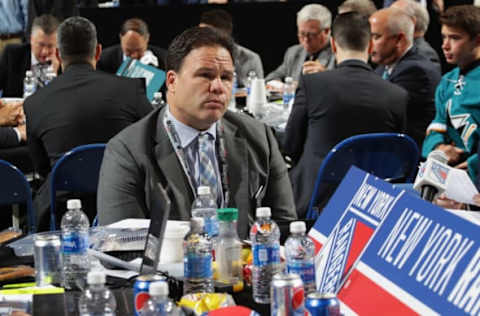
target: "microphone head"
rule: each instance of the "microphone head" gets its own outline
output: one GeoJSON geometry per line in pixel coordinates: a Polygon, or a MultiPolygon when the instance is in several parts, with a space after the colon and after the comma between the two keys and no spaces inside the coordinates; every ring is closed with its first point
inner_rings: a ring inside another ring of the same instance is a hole
{"type": "Polygon", "coordinates": [[[448,158],[446,154],[443,151],[439,150],[434,150],[428,155],[427,159],[431,159],[435,160],[444,164],[448,164],[448,158]]]}

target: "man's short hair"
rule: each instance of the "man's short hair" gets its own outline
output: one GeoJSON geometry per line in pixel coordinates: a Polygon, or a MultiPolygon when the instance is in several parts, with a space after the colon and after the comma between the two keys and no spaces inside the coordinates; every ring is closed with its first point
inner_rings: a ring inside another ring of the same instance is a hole
{"type": "Polygon", "coordinates": [[[97,43],[97,33],[94,24],[84,17],[75,16],[67,19],[61,23],[57,31],[57,43],[60,55],[66,64],[76,63],[88,61],[95,56],[97,43]]]}
{"type": "Polygon", "coordinates": [[[346,12],[348,13],[339,14],[335,19],[332,28],[332,36],[335,43],[343,49],[351,50],[361,52],[365,51],[367,48],[371,37],[370,26],[367,16],[356,12],[346,12]]]}
{"type": "Polygon", "coordinates": [[[144,20],[137,18],[132,18],[127,20],[123,23],[121,27],[120,34],[121,36],[125,35],[128,31],[133,31],[143,36],[144,37],[149,37],[149,33],[148,26],[144,20]]]}
{"type": "Polygon", "coordinates": [[[332,17],[331,12],[325,6],[318,4],[308,4],[303,7],[297,14],[297,25],[303,22],[310,20],[316,20],[320,22],[320,26],[323,30],[331,27],[331,23],[332,17]]]}
{"type": "Polygon", "coordinates": [[[391,7],[383,10],[387,10],[391,11],[389,15],[387,20],[386,27],[390,34],[394,35],[397,34],[404,33],[407,40],[411,43],[413,42],[414,24],[410,16],[401,9],[391,7]]]}
{"type": "Polygon", "coordinates": [[[424,34],[427,30],[429,25],[430,19],[428,11],[423,5],[418,2],[414,0],[401,0],[406,3],[402,10],[408,15],[415,18],[415,31],[420,32],[424,34]]]}
{"type": "Polygon", "coordinates": [[[45,14],[46,15],[42,15],[35,17],[32,23],[32,33],[35,29],[39,29],[42,30],[45,34],[50,35],[55,33],[59,25],[59,22],[57,18],[51,15],[45,14]]]}
{"type": "Polygon", "coordinates": [[[371,0],[346,0],[339,6],[338,7],[338,11],[340,14],[350,12],[355,12],[359,13],[363,15],[369,16],[374,13],[377,9],[374,2],[371,0]]]}
{"type": "Polygon", "coordinates": [[[441,15],[440,19],[440,23],[447,26],[459,28],[467,32],[472,39],[480,34],[480,8],[472,5],[460,5],[450,7],[441,15]]]}
{"type": "Polygon", "coordinates": [[[224,33],[213,28],[207,27],[200,27],[196,26],[186,30],[176,37],[174,39],[171,43],[168,49],[166,61],[167,61],[167,70],[180,71],[186,56],[193,50],[202,47],[220,46],[226,49],[230,53],[233,63],[234,61],[233,51],[234,49],[234,45],[231,37],[224,33]]]}
{"type": "Polygon", "coordinates": [[[214,9],[202,13],[200,17],[200,22],[214,27],[223,31],[230,35],[232,34],[233,26],[232,16],[226,11],[222,9],[214,9]]]}

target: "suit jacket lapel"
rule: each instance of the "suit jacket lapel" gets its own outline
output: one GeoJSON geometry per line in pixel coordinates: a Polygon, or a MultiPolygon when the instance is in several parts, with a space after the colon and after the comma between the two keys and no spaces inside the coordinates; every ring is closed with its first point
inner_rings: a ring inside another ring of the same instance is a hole
{"type": "Polygon", "coordinates": [[[169,184],[174,196],[177,206],[173,211],[172,216],[178,215],[180,219],[188,219],[190,215],[190,210],[194,197],[193,193],[187,178],[175,152],[172,147],[170,140],[165,130],[163,122],[163,118],[166,107],[159,112],[157,120],[155,140],[154,153],[156,161],[161,171],[165,175],[166,179],[169,184]],[[188,191],[188,195],[184,193],[188,191]],[[178,214],[174,214],[176,210],[178,214]]]}

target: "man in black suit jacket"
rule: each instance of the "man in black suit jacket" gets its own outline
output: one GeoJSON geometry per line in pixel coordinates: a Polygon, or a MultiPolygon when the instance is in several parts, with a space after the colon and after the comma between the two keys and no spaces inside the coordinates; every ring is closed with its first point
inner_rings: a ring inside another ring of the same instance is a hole
{"type": "MultiPolygon", "coordinates": [[[[63,73],[49,84],[25,100],[24,107],[27,120],[27,142],[35,168],[42,176],[47,176],[55,162],[66,152],[76,146],[93,143],[105,143],[122,129],[146,115],[152,108],[145,94],[144,80],[119,77],[94,70],[102,48],[97,42],[95,26],[85,18],[79,17],[73,17],[63,21],[58,30],[58,46],[57,55],[62,65],[63,73]]],[[[37,218],[40,222],[40,230],[48,227],[48,216],[44,216],[49,205],[48,192],[48,181],[40,190],[35,200],[37,218]]]]}
{"type": "Polygon", "coordinates": [[[378,77],[367,63],[371,47],[369,26],[367,18],[359,13],[349,12],[337,16],[333,26],[331,45],[337,61],[337,69],[301,77],[299,86],[286,129],[285,144],[285,153],[292,158],[293,166],[290,172],[298,217],[305,217],[312,194],[318,169],[324,158],[335,145],[346,138],[357,134],[377,132],[403,132],[405,128],[407,93],[402,89],[378,77]]]}
{"type": "Polygon", "coordinates": [[[410,17],[398,8],[390,8],[377,11],[369,18],[373,42],[373,50],[371,56],[372,61],[380,65],[375,71],[385,79],[404,88],[410,94],[407,109],[407,134],[412,137],[421,149],[425,136],[426,128],[432,120],[435,114],[434,97],[436,87],[441,78],[441,73],[437,66],[429,60],[419,54],[413,43],[414,24],[410,17]]]}
{"type": "Polygon", "coordinates": [[[55,17],[48,15],[44,15],[34,19],[32,27],[32,34],[30,39],[30,43],[8,45],[0,58],[0,89],[3,97],[23,97],[23,82],[26,71],[31,69],[32,65],[47,63],[51,63],[54,71],[58,71],[59,63],[55,56],[56,38],[56,32],[59,22],[55,17]]]}
{"type": "Polygon", "coordinates": [[[162,70],[165,70],[165,64],[166,50],[148,44],[150,36],[147,24],[143,20],[136,18],[132,18],[123,23],[120,33],[120,45],[115,45],[104,50],[97,65],[98,69],[111,73],[116,73],[118,69],[125,59],[125,58],[129,57],[133,59],[137,59],[146,64],[152,65],[162,70]]]}

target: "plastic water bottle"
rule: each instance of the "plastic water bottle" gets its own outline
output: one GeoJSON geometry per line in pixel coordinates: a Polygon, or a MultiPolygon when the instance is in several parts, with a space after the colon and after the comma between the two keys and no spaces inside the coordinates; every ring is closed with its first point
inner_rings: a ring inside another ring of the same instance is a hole
{"type": "Polygon", "coordinates": [[[26,98],[35,93],[37,87],[36,80],[33,75],[33,73],[31,70],[27,70],[26,73],[24,80],[24,87],[23,98],[26,98]]]}
{"type": "Polygon", "coordinates": [[[64,284],[65,288],[72,289],[82,288],[85,283],[87,274],[89,270],[89,263],[87,251],[88,246],[89,222],[88,218],[82,210],[81,207],[81,201],[77,199],[67,200],[67,208],[68,210],[64,215],[61,221],[62,241],[64,284]]]}
{"type": "Polygon", "coordinates": [[[164,105],[165,105],[165,103],[162,97],[162,92],[155,92],[154,95],[154,99],[153,97],[152,103],[151,103],[154,109],[161,107],[164,105]]]}
{"type": "Polygon", "coordinates": [[[158,281],[150,284],[149,291],[150,298],[144,305],[140,313],[141,316],[179,316],[184,314],[168,297],[168,284],[163,281],[158,281]]]}
{"type": "Polygon", "coordinates": [[[80,316],[115,316],[116,304],[115,296],[113,294],[105,285],[106,279],[105,272],[96,270],[98,271],[89,271],[87,278],[88,288],[84,291],[79,300],[78,307],[80,316]]]}
{"type": "Polygon", "coordinates": [[[283,89],[283,106],[285,110],[289,110],[291,107],[293,103],[295,95],[295,88],[292,77],[286,77],[283,89]]]}
{"type": "Polygon", "coordinates": [[[235,288],[243,288],[243,280],[241,254],[242,244],[238,236],[237,229],[238,210],[234,208],[225,208],[223,209],[218,209],[217,214],[219,222],[219,234],[215,241],[216,245],[215,253],[218,276],[218,282],[231,285],[235,288]]]}
{"type": "Polygon", "coordinates": [[[246,99],[246,103],[248,106],[248,102],[250,95],[252,82],[256,77],[257,79],[257,75],[255,71],[251,70],[248,74],[245,86],[246,86],[246,91],[247,95],[246,99]]]}
{"type": "Polygon", "coordinates": [[[273,275],[280,272],[280,233],[278,225],[271,219],[271,210],[267,207],[262,207],[256,209],[256,221],[250,231],[250,239],[252,243],[253,257],[252,285],[253,289],[253,298],[255,302],[262,304],[270,303],[270,285],[273,275]]]}
{"type": "Polygon", "coordinates": [[[299,221],[290,223],[290,234],[285,243],[285,250],[287,270],[288,273],[294,273],[300,275],[301,278],[304,284],[305,293],[315,292],[315,278],[314,255],[314,243],[309,237],[305,235],[306,229],[305,222],[299,221]]]}
{"type": "Polygon", "coordinates": [[[191,229],[184,239],[184,294],[203,292],[213,292],[212,269],[212,242],[208,235],[204,233],[204,220],[200,217],[192,217],[190,221],[191,229]]]}
{"type": "Polygon", "coordinates": [[[200,186],[197,190],[197,196],[192,205],[192,212],[191,210],[192,217],[202,217],[204,220],[204,229],[211,239],[218,235],[219,230],[218,225],[219,227],[217,216],[217,206],[216,202],[210,192],[210,187],[206,186],[200,186]]]}

